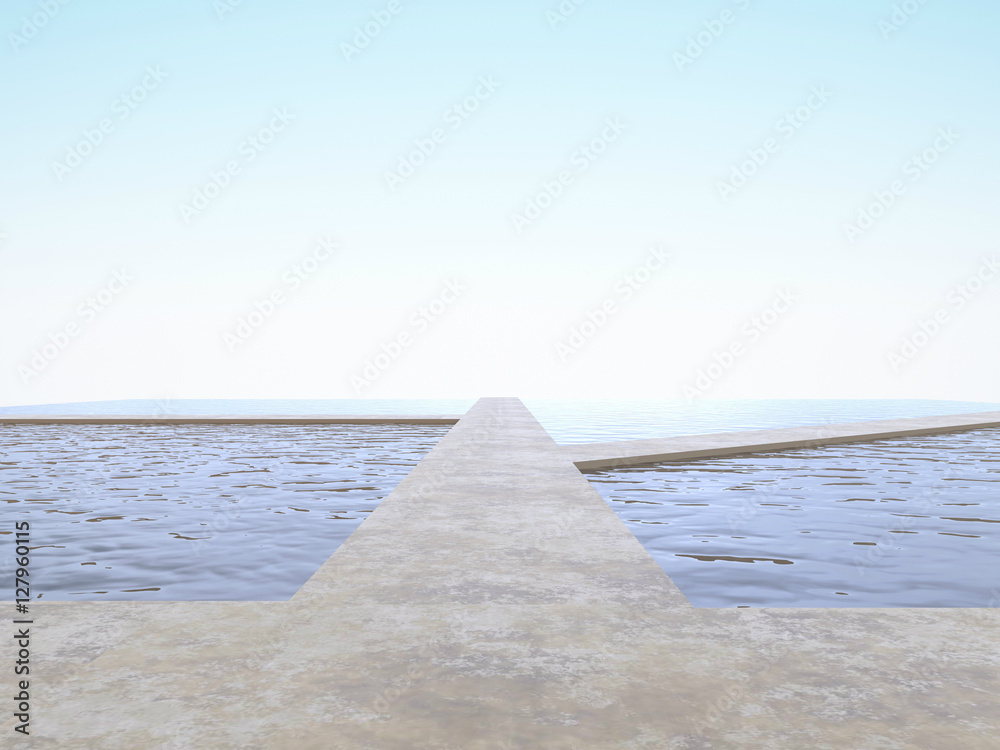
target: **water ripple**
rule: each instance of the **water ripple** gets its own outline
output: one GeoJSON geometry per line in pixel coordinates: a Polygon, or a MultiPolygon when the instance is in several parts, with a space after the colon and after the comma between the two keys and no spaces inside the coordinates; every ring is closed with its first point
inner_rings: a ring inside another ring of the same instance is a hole
{"type": "Polygon", "coordinates": [[[1000,551],[1000,522],[1000,429],[985,430],[774,452],[586,473],[590,481],[695,606],[842,607],[983,607],[1000,605],[1000,579],[997,574],[1000,551]]]}
{"type": "MultiPolygon", "coordinates": [[[[447,425],[48,425],[15,424],[0,427],[0,492],[8,518],[31,520],[33,589],[47,600],[288,600],[449,429],[447,425]]],[[[0,564],[6,590],[11,590],[10,566],[0,564]]],[[[11,522],[0,533],[10,534],[11,522]]]]}

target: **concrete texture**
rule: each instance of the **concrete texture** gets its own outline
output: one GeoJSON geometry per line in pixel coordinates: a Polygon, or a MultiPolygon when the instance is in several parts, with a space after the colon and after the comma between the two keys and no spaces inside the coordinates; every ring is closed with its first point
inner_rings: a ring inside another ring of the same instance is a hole
{"type": "Polygon", "coordinates": [[[381,749],[760,748],[996,749],[1000,732],[1000,610],[876,609],[694,609],[517,399],[481,399],[289,602],[105,603],[34,603],[32,739],[20,741],[8,722],[0,728],[0,746],[14,748],[377,748],[381,749]]]}
{"type": "Polygon", "coordinates": [[[220,416],[161,416],[157,415],[145,416],[58,416],[2,415],[0,419],[0,425],[5,424],[136,424],[141,425],[162,424],[334,424],[455,424],[460,420],[460,416],[431,415],[427,416],[364,415],[354,416],[220,416]]]}
{"type": "Polygon", "coordinates": [[[1000,411],[960,415],[877,420],[841,424],[708,434],[689,436],[567,445],[562,447],[563,454],[581,470],[631,466],[675,460],[687,460],[785,449],[871,441],[879,439],[935,434],[995,427],[1000,427],[1000,411]]]}

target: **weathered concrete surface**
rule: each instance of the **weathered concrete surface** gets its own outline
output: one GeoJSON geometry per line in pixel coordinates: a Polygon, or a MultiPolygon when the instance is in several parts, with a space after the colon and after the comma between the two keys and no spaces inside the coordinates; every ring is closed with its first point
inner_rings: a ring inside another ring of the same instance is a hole
{"type": "Polygon", "coordinates": [[[686,460],[785,449],[869,441],[879,439],[936,434],[1000,426],[1000,412],[986,412],[960,415],[877,420],[839,424],[708,434],[688,436],[578,444],[562,446],[562,454],[582,470],[638,465],[673,460],[686,460]]]}
{"type": "Polygon", "coordinates": [[[275,416],[162,416],[158,415],[144,416],[61,416],[1,415],[0,424],[217,424],[221,425],[236,424],[384,424],[388,423],[405,424],[456,424],[462,417],[455,415],[404,416],[390,415],[275,416]]]}
{"type": "Polygon", "coordinates": [[[517,399],[482,399],[289,602],[101,603],[35,603],[34,615],[32,741],[17,741],[9,722],[0,729],[0,744],[16,748],[435,748],[474,749],[664,748],[995,749],[1000,731],[1000,610],[754,610],[693,608],[517,399]]]}

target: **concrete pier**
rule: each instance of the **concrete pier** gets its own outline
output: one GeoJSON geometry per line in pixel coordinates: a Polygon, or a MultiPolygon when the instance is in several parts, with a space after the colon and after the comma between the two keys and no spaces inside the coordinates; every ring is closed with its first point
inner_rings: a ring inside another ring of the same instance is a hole
{"type": "Polygon", "coordinates": [[[697,459],[787,449],[862,442],[891,438],[917,436],[1000,427],[1000,411],[958,415],[877,420],[830,425],[822,425],[662,438],[591,443],[562,446],[563,454],[582,470],[631,466],[668,461],[697,459]]]}
{"type": "Polygon", "coordinates": [[[215,425],[250,424],[305,425],[314,424],[455,424],[462,418],[458,415],[403,416],[399,415],[369,415],[347,416],[340,415],[322,416],[197,416],[159,415],[137,416],[113,416],[1,415],[0,424],[117,424],[150,425],[165,424],[169,425],[190,424],[215,425]]]}
{"type": "Polygon", "coordinates": [[[697,609],[692,607],[518,399],[481,399],[289,602],[32,603],[32,739],[20,740],[9,722],[0,727],[0,746],[15,748],[341,748],[489,750],[599,748],[843,748],[992,750],[1000,733],[1000,609],[966,610],[926,609],[697,609]]]}

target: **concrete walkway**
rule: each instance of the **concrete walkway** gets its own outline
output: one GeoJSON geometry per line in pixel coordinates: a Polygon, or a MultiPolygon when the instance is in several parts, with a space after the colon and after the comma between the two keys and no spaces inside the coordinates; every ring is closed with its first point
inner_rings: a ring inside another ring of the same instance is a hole
{"type": "Polygon", "coordinates": [[[707,434],[690,436],[566,445],[562,447],[563,454],[582,470],[629,466],[674,460],[688,460],[786,449],[861,442],[883,439],[1000,427],[1000,411],[958,415],[864,421],[841,424],[707,434]]]}
{"type": "Polygon", "coordinates": [[[457,415],[402,416],[398,415],[314,416],[169,416],[158,415],[138,416],[34,416],[2,415],[0,419],[0,425],[5,424],[135,424],[144,425],[167,424],[216,424],[220,425],[243,424],[411,424],[455,424],[462,418],[457,415]]]}
{"type": "Polygon", "coordinates": [[[768,610],[693,608],[518,399],[481,399],[289,602],[34,603],[32,740],[19,741],[8,723],[0,728],[0,746],[15,748],[376,748],[380,749],[761,748],[995,749],[1000,731],[1000,609],[768,610]]]}

